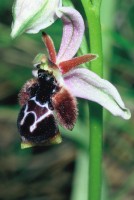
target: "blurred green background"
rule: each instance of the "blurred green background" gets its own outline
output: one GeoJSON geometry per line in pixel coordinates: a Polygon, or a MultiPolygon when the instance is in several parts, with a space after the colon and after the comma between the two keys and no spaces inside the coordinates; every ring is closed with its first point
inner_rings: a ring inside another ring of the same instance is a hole
{"type": "MultiPolygon", "coordinates": [[[[88,129],[90,125],[88,117],[88,107],[87,102],[83,100],[79,100],[79,117],[76,125],[73,131],[69,132],[61,129],[63,136],[63,143],[59,145],[47,147],[39,147],[23,150],[20,149],[20,138],[17,130],[16,123],[17,115],[19,111],[19,106],[17,100],[18,93],[25,81],[31,78],[32,62],[37,53],[46,51],[41,40],[41,33],[34,35],[23,34],[13,41],[10,36],[12,17],[11,11],[13,0],[0,1],[0,93],[0,184],[0,200],[53,200],[87,200],[87,180],[89,145],[89,141],[88,129]]],[[[124,101],[131,111],[132,117],[129,121],[125,121],[117,117],[113,117],[109,113],[105,111],[104,129],[104,145],[103,168],[103,187],[102,200],[133,200],[134,198],[134,103],[134,0],[102,0],[102,7],[101,14],[103,37],[104,67],[104,74],[105,78],[110,80],[118,89],[124,101]]],[[[62,28],[62,23],[58,20],[55,24],[46,30],[52,37],[58,50],[61,38],[62,28]]],[[[83,15],[86,24],[86,19],[80,1],[73,0],[74,5],[83,15]]]]}

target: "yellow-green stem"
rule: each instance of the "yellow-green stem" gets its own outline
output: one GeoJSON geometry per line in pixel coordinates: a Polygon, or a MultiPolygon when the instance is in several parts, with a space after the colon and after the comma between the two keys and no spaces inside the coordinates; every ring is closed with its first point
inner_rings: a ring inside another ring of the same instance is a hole
{"type": "MultiPolygon", "coordinates": [[[[98,105],[94,103],[90,103],[89,105],[90,115],[90,148],[89,169],[89,200],[100,200],[101,198],[102,175],[102,151],[103,131],[103,112],[102,108],[98,105]]],[[[100,16],[100,0],[98,0],[98,4],[96,3],[97,1],[92,2],[88,0],[82,0],[82,3],[87,17],[89,30],[90,50],[93,53],[97,54],[99,57],[95,61],[91,62],[90,69],[97,74],[102,77],[103,75],[103,64],[102,43],[101,31],[100,16]]]]}

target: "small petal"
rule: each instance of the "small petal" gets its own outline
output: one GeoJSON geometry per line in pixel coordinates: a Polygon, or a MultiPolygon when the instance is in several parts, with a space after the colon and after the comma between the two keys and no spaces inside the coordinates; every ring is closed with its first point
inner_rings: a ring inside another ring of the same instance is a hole
{"type": "Polygon", "coordinates": [[[64,61],[60,63],[59,63],[58,67],[59,67],[63,75],[64,74],[66,73],[75,67],[79,66],[81,64],[88,62],[97,58],[98,57],[94,54],[87,54],[85,55],[73,58],[70,60],[64,61]]]}
{"type": "Polygon", "coordinates": [[[56,54],[55,47],[53,41],[50,36],[43,32],[42,34],[42,38],[45,45],[47,49],[49,55],[49,59],[54,63],[56,62],[56,54]]]}
{"type": "Polygon", "coordinates": [[[51,25],[57,18],[56,14],[56,10],[60,5],[61,7],[61,0],[53,0],[53,2],[52,2],[49,0],[37,0],[39,1],[31,0],[16,0],[14,6],[13,5],[13,10],[14,22],[12,26],[12,31],[11,36],[14,38],[24,32],[31,33],[38,33],[40,30],[45,28],[51,25]]]}
{"type": "Polygon", "coordinates": [[[62,7],[58,9],[57,13],[58,17],[61,17],[62,19],[64,24],[62,41],[61,44],[59,52],[57,56],[57,63],[59,63],[59,62],[71,59],[77,52],[77,51],[79,48],[82,41],[82,39],[84,32],[84,24],[83,19],[79,12],[74,9],[70,7],[62,7]]]}
{"type": "Polygon", "coordinates": [[[86,69],[80,68],[78,68],[71,71],[67,74],[65,75],[64,80],[67,87],[72,93],[74,96],[90,100],[100,104],[101,105],[112,113],[113,115],[118,116],[119,116],[125,119],[129,119],[131,116],[130,112],[125,106],[117,90],[111,83],[106,80],[100,78],[99,76],[92,72],[86,69]]]}

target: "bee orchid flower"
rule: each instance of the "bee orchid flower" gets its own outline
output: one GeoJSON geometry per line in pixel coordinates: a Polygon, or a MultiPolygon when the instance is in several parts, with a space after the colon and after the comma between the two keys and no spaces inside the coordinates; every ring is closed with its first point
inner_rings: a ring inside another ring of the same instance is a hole
{"type": "MultiPolygon", "coordinates": [[[[43,32],[43,41],[48,51],[49,58],[44,54],[39,54],[35,57],[34,62],[34,66],[33,75],[38,79],[33,79],[27,82],[23,87],[19,95],[19,101],[22,108],[18,118],[18,126],[20,134],[22,139],[21,148],[25,148],[34,146],[39,145],[60,143],[62,141],[58,127],[57,122],[62,126],[68,130],[72,130],[75,124],[78,114],[76,97],[85,99],[96,102],[105,108],[109,111],[115,116],[119,116],[125,119],[129,119],[131,115],[129,110],[125,106],[116,88],[109,82],[101,78],[97,75],[91,71],[85,68],[80,67],[79,65],[97,58],[95,54],[89,54],[72,58],[76,51],[75,45],[80,47],[79,32],[77,36],[77,44],[73,42],[73,38],[75,34],[75,29],[70,29],[67,24],[63,32],[63,36],[59,52],[56,55],[54,44],[50,36],[43,32]],[[65,49],[63,44],[67,44],[66,45],[65,49]],[[70,36],[66,38],[68,34],[70,36]]],[[[73,21],[74,26],[75,28],[75,22],[73,21]]]]}
{"type": "MultiPolygon", "coordinates": [[[[76,33],[71,34],[70,28],[67,24],[64,28],[62,40],[59,52],[56,54],[54,45],[52,39],[47,34],[43,33],[43,40],[45,44],[49,54],[49,60],[57,66],[56,70],[58,70],[58,77],[60,84],[64,85],[70,92],[74,97],[82,98],[91,101],[98,103],[114,115],[122,118],[128,120],[131,116],[130,111],[126,108],[120,95],[116,88],[107,80],[103,79],[93,72],[88,69],[80,67],[81,64],[91,61],[97,58],[97,56],[93,54],[89,54],[78,57],[73,57],[76,53],[81,43],[81,39],[79,38],[79,34],[74,35],[76,33]]],[[[44,54],[39,54],[34,61],[34,65],[41,64],[43,70],[44,68],[43,64],[43,60],[44,54]],[[38,57],[40,61],[36,61],[38,57]]],[[[74,33],[77,29],[76,25],[74,21],[74,33]]],[[[36,73],[32,73],[36,76],[36,73]]]]}
{"type": "Polygon", "coordinates": [[[113,115],[122,117],[124,119],[129,119],[131,115],[129,109],[126,108],[116,88],[109,82],[101,78],[96,74],[85,68],[80,67],[81,64],[97,59],[97,55],[91,54],[83,55],[79,57],[74,57],[80,47],[84,31],[84,23],[80,13],[71,8],[63,8],[59,11],[58,9],[57,15],[62,18],[64,25],[63,30],[63,34],[60,47],[58,53],[56,53],[54,44],[50,36],[45,33],[44,32],[42,38],[48,52],[48,57],[44,54],[38,54],[34,60],[34,66],[33,75],[36,77],[26,83],[21,90],[19,96],[19,102],[22,107],[18,117],[18,121],[17,122],[22,141],[21,146],[23,148],[39,145],[57,143],[61,143],[61,138],[57,123],[57,121],[66,129],[72,130],[75,124],[78,114],[76,97],[86,99],[98,103],[112,113],[113,115]]]}

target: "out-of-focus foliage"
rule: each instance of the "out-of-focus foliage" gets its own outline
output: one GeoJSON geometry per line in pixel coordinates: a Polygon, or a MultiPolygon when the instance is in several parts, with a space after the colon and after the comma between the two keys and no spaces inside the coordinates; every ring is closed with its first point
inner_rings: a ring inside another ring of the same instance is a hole
{"type": "Polygon", "coordinates": [[[108,35],[110,35],[112,46],[111,58],[109,58],[110,65],[111,67],[109,77],[113,83],[117,86],[122,95],[122,97],[128,105],[130,109],[132,114],[132,118],[127,122],[118,119],[111,116],[107,116],[106,120],[105,136],[104,153],[104,168],[110,190],[109,189],[110,194],[112,200],[122,200],[133,199],[134,195],[134,184],[131,178],[134,172],[134,158],[133,156],[134,152],[133,148],[134,144],[134,115],[133,117],[134,110],[134,106],[133,102],[134,98],[134,40],[134,30],[133,21],[132,17],[134,13],[133,10],[134,6],[134,2],[125,0],[119,0],[115,2],[115,8],[113,29],[108,31],[108,35]]]}
{"type": "MultiPolygon", "coordinates": [[[[0,145],[0,158],[1,162],[0,173],[0,199],[5,200],[5,199],[16,200],[20,199],[33,200],[39,200],[43,199],[50,200],[68,200],[72,190],[72,200],[80,198],[84,198],[87,183],[86,178],[87,165],[88,139],[89,120],[87,102],[83,100],[79,101],[79,119],[75,128],[71,133],[62,129],[64,137],[63,144],[58,146],[50,147],[37,148],[26,150],[20,150],[20,140],[17,132],[16,121],[19,108],[17,101],[17,94],[26,80],[31,78],[32,61],[36,54],[45,51],[44,45],[41,40],[41,33],[34,35],[24,34],[13,41],[10,36],[12,19],[11,8],[14,0],[5,0],[0,2],[0,93],[0,132],[1,136],[0,145]],[[76,177],[73,182],[72,177],[76,177]]],[[[105,200],[105,195],[110,195],[106,199],[113,200],[133,200],[134,192],[134,184],[131,177],[134,176],[134,125],[134,103],[133,105],[134,93],[133,91],[134,83],[134,2],[130,0],[107,1],[103,0],[102,11],[102,26],[105,57],[104,62],[108,79],[117,86],[124,100],[132,112],[132,120],[126,121],[114,117],[106,113],[105,123],[104,146],[104,158],[103,162],[104,176],[103,195],[102,200],[105,200]],[[113,8],[111,15],[107,16],[111,9],[113,8]],[[108,8],[109,12],[105,12],[108,8]]],[[[45,31],[50,34],[55,42],[56,48],[58,50],[61,38],[62,30],[62,24],[59,19],[57,22],[45,31]]],[[[86,19],[80,1],[74,0],[73,2],[76,8],[82,13],[86,23],[86,19]]]]}

